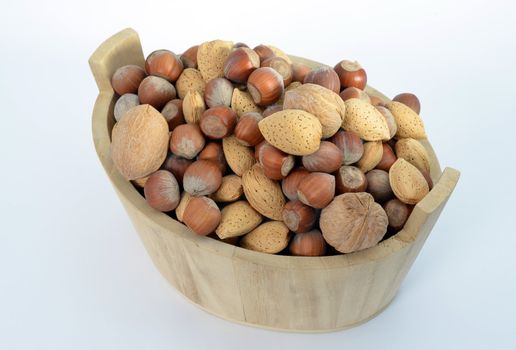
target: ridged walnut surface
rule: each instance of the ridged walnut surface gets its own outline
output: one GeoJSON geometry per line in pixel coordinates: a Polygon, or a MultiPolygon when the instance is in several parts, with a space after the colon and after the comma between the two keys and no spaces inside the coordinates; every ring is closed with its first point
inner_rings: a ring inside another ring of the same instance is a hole
{"type": "MultiPolygon", "coordinates": [[[[93,112],[93,137],[99,158],[155,265],[164,277],[186,297],[205,310],[228,320],[279,330],[312,332],[337,330],[354,326],[370,319],[380,312],[391,302],[439,216],[459,178],[459,171],[449,168],[441,172],[436,156],[427,140],[422,141],[430,156],[431,174],[435,184],[434,188],[415,208],[404,229],[394,236],[369,249],[351,254],[322,257],[295,257],[264,254],[237,247],[206,237],[197,236],[182,224],[149,207],[130,182],[124,179],[115,168],[109,155],[110,133],[113,123],[113,108],[116,98],[110,84],[111,75],[119,66],[130,64],[145,65],[138,34],[133,29],[125,29],[105,41],[90,58],[89,63],[100,91],[93,112]]],[[[321,64],[292,56],[292,61],[301,62],[313,67],[321,64]]],[[[369,87],[365,90],[387,100],[385,96],[369,87]]]]}

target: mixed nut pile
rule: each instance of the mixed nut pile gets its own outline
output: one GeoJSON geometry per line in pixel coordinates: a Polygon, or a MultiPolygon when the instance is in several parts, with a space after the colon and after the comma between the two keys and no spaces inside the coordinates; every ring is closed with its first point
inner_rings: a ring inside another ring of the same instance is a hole
{"type": "Polygon", "coordinates": [[[429,154],[418,140],[426,137],[417,96],[408,93],[400,94],[390,102],[366,93],[367,72],[356,62],[343,60],[333,68],[325,66],[312,69],[302,63],[294,62],[282,51],[272,46],[260,45],[251,50],[246,44],[215,40],[191,48],[179,56],[168,50],[153,51],[146,59],[145,68],[129,65],[118,68],[112,78],[113,89],[119,96],[114,108],[115,124],[112,131],[111,153],[114,164],[124,177],[143,189],[146,201],[153,208],[166,213],[182,222],[198,235],[207,235],[255,251],[308,256],[354,252],[374,246],[384,238],[397,232],[403,227],[412,209],[431,189],[429,154]]]}

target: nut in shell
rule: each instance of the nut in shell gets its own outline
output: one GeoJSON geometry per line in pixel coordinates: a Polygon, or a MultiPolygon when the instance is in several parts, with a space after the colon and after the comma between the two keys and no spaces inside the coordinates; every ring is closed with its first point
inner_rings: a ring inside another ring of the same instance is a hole
{"type": "Polygon", "coordinates": [[[251,231],[259,225],[262,221],[262,216],[245,201],[237,201],[239,202],[232,203],[223,208],[221,212],[222,216],[220,223],[215,232],[219,238],[224,239],[234,237],[241,236],[251,231]]]}
{"type": "Polygon", "coordinates": [[[204,100],[202,96],[197,90],[191,90],[187,92],[183,101],[183,113],[185,121],[190,124],[198,124],[200,121],[203,113],[205,112],[206,108],[204,100]]]}
{"type": "Polygon", "coordinates": [[[240,245],[244,248],[260,252],[273,254],[278,253],[287,247],[289,242],[290,236],[289,230],[283,222],[279,221],[270,221],[262,224],[244,236],[240,241],[240,245]]]}
{"type": "Polygon", "coordinates": [[[395,145],[395,151],[398,158],[402,158],[418,168],[419,169],[429,172],[430,168],[429,156],[424,146],[417,140],[410,138],[405,138],[397,141],[395,145]]]}
{"type": "Polygon", "coordinates": [[[241,176],[253,166],[256,162],[252,149],[248,147],[244,146],[238,141],[234,135],[232,135],[223,139],[222,144],[224,155],[226,160],[228,164],[231,169],[236,175],[241,176]]]}
{"type": "Polygon", "coordinates": [[[227,175],[222,178],[222,182],[218,190],[210,196],[214,201],[219,202],[233,202],[239,199],[243,195],[242,178],[236,175],[232,174],[231,175],[227,175]]]}
{"type": "Polygon", "coordinates": [[[362,157],[357,164],[361,171],[365,173],[375,168],[379,164],[382,159],[383,153],[383,146],[382,142],[378,141],[372,141],[364,143],[364,153],[362,157]]]}
{"type": "Polygon", "coordinates": [[[423,122],[419,115],[415,112],[409,107],[402,103],[395,101],[393,101],[386,105],[387,107],[393,115],[397,125],[397,131],[396,136],[399,138],[408,138],[421,139],[426,138],[426,134],[423,122]]]}
{"type": "Polygon", "coordinates": [[[262,113],[261,108],[256,105],[253,100],[251,96],[248,92],[242,91],[236,88],[232,92],[231,107],[237,114],[240,118],[244,114],[249,112],[253,112],[262,113]]]}
{"type": "Polygon", "coordinates": [[[396,162],[392,166],[389,172],[389,181],[392,189],[396,197],[403,202],[407,204],[416,204],[428,194],[429,188],[427,181],[421,172],[413,165],[402,158],[398,158],[396,162]]]}
{"type": "Polygon", "coordinates": [[[199,92],[201,96],[204,94],[206,83],[203,78],[201,74],[197,69],[191,68],[186,68],[181,74],[176,82],[175,88],[176,86],[177,93],[180,99],[184,99],[187,93],[193,90],[199,92]]]}
{"type": "Polygon", "coordinates": [[[206,42],[200,45],[197,51],[197,62],[198,68],[206,82],[216,78],[220,78],[224,76],[224,63],[231,52],[233,48],[233,43],[228,41],[214,40],[215,41],[206,42]]]}
{"type": "Polygon", "coordinates": [[[360,138],[366,141],[375,141],[390,140],[390,133],[388,125],[382,114],[372,105],[359,99],[352,98],[344,102],[346,103],[346,115],[343,121],[342,128],[345,130],[352,131],[358,134],[360,138]]]}

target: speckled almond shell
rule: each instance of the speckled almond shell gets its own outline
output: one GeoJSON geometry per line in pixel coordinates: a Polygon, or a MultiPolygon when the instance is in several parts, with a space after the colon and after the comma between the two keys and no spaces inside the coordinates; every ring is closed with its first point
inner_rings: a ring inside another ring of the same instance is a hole
{"type": "Polygon", "coordinates": [[[363,146],[364,150],[363,154],[360,160],[358,161],[357,166],[363,173],[365,173],[373,169],[378,165],[382,158],[383,154],[383,146],[381,141],[372,141],[368,142],[365,142],[363,146]]]}
{"type": "Polygon", "coordinates": [[[231,102],[231,107],[237,114],[239,118],[245,113],[250,112],[255,112],[262,113],[261,108],[256,105],[253,100],[251,96],[248,92],[242,91],[236,88],[233,91],[231,102]]]}
{"type": "Polygon", "coordinates": [[[183,71],[176,82],[176,88],[179,98],[184,99],[187,93],[192,90],[199,92],[202,97],[204,94],[206,83],[203,78],[200,72],[197,69],[189,68],[183,70],[183,71]]]}
{"type": "Polygon", "coordinates": [[[244,248],[265,253],[273,254],[278,253],[287,247],[289,241],[290,235],[289,229],[287,227],[282,221],[271,221],[262,224],[247,234],[241,239],[240,244],[244,248]]]}
{"type": "Polygon", "coordinates": [[[263,167],[259,164],[255,164],[252,168],[245,172],[242,178],[244,193],[251,206],[261,214],[273,220],[282,220],[282,211],[286,201],[279,183],[268,178],[264,173],[263,167]]]}
{"type": "Polygon", "coordinates": [[[287,92],[286,92],[283,104],[283,109],[300,109],[310,113],[318,118],[322,126],[322,139],[332,137],[339,129],[344,121],[346,106],[341,97],[334,92],[326,88],[319,85],[307,83],[287,92]]]}
{"type": "Polygon", "coordinates": [[[286,109],[288,110],[279,111],[260,121],[258,125],[261,132],[267,142],[286,153],[293,155],[307,155],[316,152],[319,148],[322,135],[322,127],[317,117],[305,111],[296,109],[286,109]]]}
{"type": "Polygon", "coordinates": [[[118,170],[126,179],[131,180],[142,178],[149,175],[160,168],[166,157],[168,148],[169,136],[168,125],[163,115],[151,106],[147,104],[134,107],[125,113],[123,117],[114,126],[112,132],[111,155],[113,162],[118,170]]]}
{"type": "Polygon", "coordinates": [[[393,101],[386,105],[393,115],[396,121],[397,127],[397,131],[396,136],[399,138],[408,138],[421,139],[426,138],[426,134],[423,122],[419,115],[410,108],[402,103],[395,101],[393,101]]]}
{"type": "Polygon", "coordinates": [[[221,221],[215,232],[219,238],[223,239],[233,237],[241,236],[251,231],[259,225],[262,221],[262,216],[254,209],[250,205],[247,201],[239,201],[228,205],[222,209],[221,213],[222,217],[221,221]]]}
{"type": "Polygon", "coordinates": [[[343,129],[357,133],[360,137],[362,139],[366,141],[375,141],[390,140],[390,132],[387,122],[383,116],[375,107],[368,103],[356,98],[352,98],[346,101],[345,100],[346,110],[346,115],[342,125],[343,129]]]}
{"type": "Polygon", "coordinates": [[[289,56],[283,51],[280,49],[274,46],[270,45],[265,45],[271,49],[275,56],[282,58],[290,64],[292,64],[293,63],[289,56]]]}
{"type": "Polygon", "coordinates": [[[418,168],[430,172],[430,166],[429,157],[428,153],[423,145],[417,140],[411,138],[407,138],[398,140],[395,145],[395,151],[398,158],[402,158],[418,168]]]}
{"type": "Polygon", "coordinates": [[[228,164],[231,169],[236,175],[241,176],[253,166],[256,162],[253,151],[251,148],[244,146],[240,143],[238,141],[234,135],[232,135],[223,139],[222,143],[224,155],[226,160],[228,164]]]}
{"type": "Polygon", "coordinates": [[[215,41],[206,42],[200,45],[197,52],[197,60],[198,68],[206,82],[216,78],[224,77],[224,71],[223,67],[226,59],[230,53],[233,47],[233,43],[228,41],[214,40],[215,41]]]}
{"type": "Polygon", "coordinates": [[[193,90],[188,91],[183,100],[182,108],[183,110],[183,115],[186,122],[190,124],[199,124],[202,115],[206,109],[206,108],[203,96],[197,91],[193,90]]]}
{"type": "Polygon", "coordinates": [[[429,188],[427,181],[418,169],[403,158],[398,158],[394,164],[391,167],[389,171],[389,181],[392,189],[396,197],[401,201],[407,204],[416,204],[428,194],[429,188]]]}
{"type": "Polygon", "coordinates": [[[178,220],[178,221],[183,222],[183,215],[186,208],[192,198],[193,198],[188,192],[184,191],[181,195],[180,201],[178,205],[175,210],[176,216],[178,220]]]}
{"type": "Polygon", "coordinates": [[[221,185],[217,191],[210,196],[214,201],[219,202],[231,202],[235,201],[240,198],[243,194],[242,180],[239,176],[231,174],[232,175],[227,175],[223,177],[221,185]]]}

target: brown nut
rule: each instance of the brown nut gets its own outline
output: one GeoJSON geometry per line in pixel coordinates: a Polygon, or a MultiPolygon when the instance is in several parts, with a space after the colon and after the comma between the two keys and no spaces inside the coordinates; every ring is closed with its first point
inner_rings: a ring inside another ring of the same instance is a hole
{"type": "Polygon", "coordinates": [[[241,236],[251,231],[261,223],[263,218],[259,213],[250,206],[248,202],[242,200],[228,205],[222,209],[221,213],[222,215],[222,219],[215,232],[219,238],[224,239],[231,237],[236,237],[241,236]]]}
{"type": "Polygon", "coordinates": [[[236,138],[239,142],[245,146],[254,146],[258,144],[264,140],[258,126],[258,122],[264,118],[257,112],[249,112],[243,114],[240,118],[235,128],[234,133],[236,138]]]}
{"type": "Polygon", "coordinates": [[[281,75],[273,69],[268,67],[262,67],[254,70],[248,78],[247,85],[248,90],[255,104],[262,106],[270,105],[276,102],[281,96],[284,90],[283,79],[281,75]]]}
{"type": "Polygon", "coordinates": [[[362,158],[364,151],[363,143],[359,136],[355,133],[351,131],[346,131],[340,130],[329,140],[333,142],[341,151],[343,155],[342,165],[349,165],[358,162],[362,158]]]}
{"type": "Polygon", "coordinates": [[[183,222],[194,232],[199,235],[203,235],[205,236],[215,231],[221,220],[221,213],[215,202],[211,199],[207,197],[192,197],[189,201],[182,215],[183,222]]]}
{"type": "Polygon", "coordinates": [[[283,221],[285,224],[291,231],[299,233],[306,232],[310,231],[313,227],[315,223],[317,217],[315,209],[311,207],[306,205],[299,201],[289,201],[283,209],[282,214],[283,221]]]}
{"type": "Polygon", "coordinates": [[[372,141],[364,143],[364,153],[361,159],[358,161],[357,166],[365,173],[375,168],[380,162],[382,158],[383,154],[383,145],[381,141],[372,141]]]}
{"type": "Polygon", "coordinates": [[[379,105],[375,107],[383,116],[386,120],[390,135],[391,140],[395,136],[397,132],[397,126],[396,121],[394,117],[390,111],[386,107],[379,105]]]}
{"type": "Polygon", "coordinates": [[[346,88],[339,94],[341,98],[345,101],[351,98],[357,98],[369,103],[371,103],[371,99],[369,95],[362,90],[358,88],[352,86],[346,88]]]}
{"type": "Polygon", "coordinates": [[[367,81],[367,76],[365,70],[361,67],[359,63],[355,61],[343,60],[337,64],[334,68],[340,80],[342,88],[355,87],[362,90],[366,87],[367,81]]]}
{"type": "Polygon", "coordinates": [[[297,169],[291,171],[286,178],[283,179],[281,184],[282,190],[284,194],[290,201],[298,200],[297,190],[298,191],[299,184],[304,177],[311,173],[305,169],[301,168],[297,169]]]}
{"type": "Polygon", "coordinates": [[[184,67],[187,68],[197,68],[197,53],[199,46],[195,45],[186,50],[180,57],[181,62],[182,62],[184,67]]]}
{"type": "Polygon", "coordinates": [[[226,172],[227,164],[224,154],[223,149],[221,144],[216,142],[209,142],[198,155],[197,158],[199,160],[209,160],[214,162],[218,165],[223,175],[226,172]]]}
{"type": "Polygon", "coordinates": [[[392,149],[387,143],[383,143],[382,145],[383,149],[382,157],[380,161],[376,166],[376,170],[377,169],[383,170],[388,172],[390,168],[397,158],[392,149]]]}
{"type": "Polygon", "coordinates": [[[176,155],[189,159],[193,159],[204,147],[205,143],[204,137],[198,125],[194,124],[185,124],[177,126],[172,132],[170,139],[170,151],[176,155]]]}
{"type": "Polygon", "coordinates": [[[295,164],[295,157],[284,152],[265,142],[260,148],[258,154],[258,160],[262,166],[264,170],[265,175],[269,178],[273,180],[280,180],[287,176],[290,171],[291,171],[295,164]]]}
{"type": "Polygon", "coordinates": [[[369,248],[377,244],[383,237],[387,231],[388,223],[388,218],[383,208],[377,203],[375,203],[373,198],[370,194],[363,192],[358,193],[347,193],[337,196],[327,207],[322,210],[320,220],[320,227],[324,238],[328,244],[332,246],[338,251],[344,253],[349,253],[369,248]]]}
{"type": "Polygon", "coordinates": [[[318,150],[314,153],[302,157],[302,163],[305,168],[309,171],[314,172],[324,172],[331,173],[335,171],[340,168],[343,158],[343,154],[339,148],[334,144],[328,141],[322,141],[318,150]]]}
{"type": "Polygon", "coordinates": [[[237,88],[234,88],[231,103],[231,107],[237,114],[240,118],[244,113],[251,112],[256,112],[260,113],[262,112],[261,108],[257,106],[254,102],[252,97],[250,93],[246,91],[242,91],[237,88]]]}
{"type": "Polygon", "coordinates": [[[200,196],[209,195],[217,191],[221,184],[222,180],[222,174],[218,165],[214,162],[207,160],[197,160],[189,166],[184,174],[183,183],[184,190],[194,196],[200,196]]]}
{"type": "Polygon", "coordinates": [[[140,67],[136,65],[126,65],[117,69],[113,75],[111,80],[111,84],[115,92],[119,95],[123,95],[128,93],[132,93],[134,94],[138,92],[138,88],[140,84],[147,75],[145,71],[140,67]]]}
{"type": "Polygon", "coordinates": [[[396,154],[398,158],[402,158],[404,159],[421,170],[430,171],[430,165],[429,156],[427,151],[425,147],[417,140],[410,138],[406,138],[404,139],[400,139],[396,142],[395,147],[396,154]]]}
{"type": "Polygon", "coordinates": [[[245,47],[241,47],[236,49],[232,51],[226,59],[224,63],[224,76],[228,79],[234,82],[239,83],[245,83],[252,72],[256,69],[260,67],[260,59],[257,53],[253,50],[245,47]]]}
{"type": "Polygon", "coordinates": [[[394,194],[390,185],[389,180],[389,175],[387,171],[376,169],[374,169],[366,173],[367,183],[368,183],[367,190],[373,197],[377,203],[383,203],[394,197],[394,194]]]}
{"type": "Polygon", "coordinates": [[[179,184],[182,185],[183,181],[184,174],[186,170],[193,162],[193,161],[176,155],[171,153],[170,153],[165,160],[161,168],[166,170],[172,173],[176,179],[179,184]]]}
{"type": "Polygon", "coordinates": [[[271,57],[263,61],[260,66],[263,67],[269,67],[275,70],[281,75],[283,79],[283,84],[285,88],[292,82],[293,78],[293,73],[291,65],[287,61],[280,57],[271,57]]]}
{"type": "Polygon", "coordinates": [[[263,111],[262,115],[264,119],[265,118],[275,113],[283,110],[283,106],[281,105],[276,104],[274,105],[269,106],[263,111]]]}
{"type": "Polygon", "coordinates": [[[234,87],[230,81],[224,78],[218,78],[210,80],[206,85],[205,88],[204,96],[206,104],[209,108],[220,106],[225,106],[230,107],[231,103],[233,92],[234,87]]]}
{"type": "Polygon", "coordinates": [[[304,80],[307,74],[311,71],[310,67],[304,64],[300,63],[293,63],[292,65],[293,79],[294,82],[299,82],[303,83],[304,80]]]}
{"type": "Polygon", "coordinates": [[[205,111],[202,115],[200,122],[200,127],[203,132],[208,138],[215,139],[221,139],[228,136],[232,134],[236,124],[237,120],[237,116],[235,112],[230,108],[225,106],[218,106],[209,109],[205,111]]]}
{"type": "Polygon", "coordinates": [[[163,212],[173,211],[179,203],[180,199],[179,185],[176,179],[172,173],[166,170],[159,170],[150,175],[144,186],[144,192],[145,198],[150,207],[163,212]]]}
{"type": "Polygon", "coordinates": [[[343,166],[339,168],[336,174],[336,188],[337,194],[352,192],[364,192],[366,189],[368,184],[367,179],[365,175],[359,168],[352,166],[343,166]]]}
{"type": "Polygon", "coordinates": [[[398,158],[389,171],[389,181],[392,189],[396,197],[403,202],[407,204],[416,204],[428,194],[429,190],[428,182],[420,171],[413,165],[402,158],[398,158]]]}
{"type": "Polygon", "coordinates": [[[319,230],[314,230],[304,233],[298,233],[294,235],[290,243],[289,248],[291,254],[295,256],[321,256],[325,255],[327,248],[327,244],[319,230]]]}
{"type": "Polygon", "coordinates": [[[119,121],[126,112],[132,108],[139,105],[139,99],[137,95],[132,93],[126,93],[118,98],[117,102],[115,103],[114,110],[114,117],[116,121],[119,121]]]}
{"type": "Polygon", "coordinates": [[[267,46],[262,44],[255,47],[254,50],[258,55],[260,59],[260,63],[261,62],[271,57],[275,56],[274,52],[267,46]]]}
{"type": "Polygon", "coordinates": [[[222,143],[224,156],[228,164],[231,169],[236,175],[241,176],[255,164],[256,160],[253,152],[251,148],[244,146],[240,143],[238,141],[234,135],[232,135],[223,139],[222,143]]]}
{"type": "Polygon", "coordinates": [[[232,174],[223,177],[221,185],[217,191],[210,196],[214,201],[219,202],[232,202],[238,200],[242,196],[243,192],[242,181],[240,177],[236,175],[232,174]]]}
{"type": "Polygon", "coordinates": [[[413,208],[397,199],[392,199],[384,204],[384,209],[386,213],[388,218],[389,226],[397,232],[402,229],[406,222],[413,208]]]}
{"type": "Polygon", "coordinates": [[[273,254],[278,253],[288,246],[290,236],[290,232],[283,222],[279,221],[270,221],[262,224],[241,238],[240,244],[242,247],[248,249],[265,253],[273,254]]]}
{"type": "Polygon", "coordinates": [[[320,85],[330,90],[331,90],[337,94],[339,94],[341,85],[339,78],[335,70],[329,67],[321,66],[323,67],[316,68],[310,71],[305,77],[303,84],[310,83],[320,85]]]}
{"type": "Polygon", "coordinates": [[[173,99],[167,103],[161,112],[167,121],[170,131],[174,130],[177,126],[185,123],[185,121],[182,110],[182,100],[178,99],[173,99]]]}
{"type": "Polygon", "coordinates": [[[242,178],[244,193],[251,206],[261,214],[273,220],[281,220],[282,218],[281,213],[285,204],[285,198],[278,183],[266,177],[263,168],[260,164],[256,164],[245,172],[242,178]]]}
{"type": "Polygon", "coordinates": [[[314,208],[324,208],[333,200],[335,193],[335,177],[329,174],[317,172],[313,172],[302,179],[299,184],[297,193],[299,200],[305,204],[314,208]]]}
{"type": "Polygon", "coordinates": [[[176,97],[176,91],[173,85],[168,81],[160,77],[154,76],[148,76],[143,80],[139,86],[138,91],[138,96],[141,104],[149,104],[160,111],[168,102],[176,97]]]}
{"type": "Polygon", "coordinates": [[[416,95],[415,95],[411,93],[403,93],[396,95],[393,99],[393,101],[401,102],[410,108],[416,113],[419,114],[420,112],[421,107],[420,106],[420,102],[416,95]]]}
{"type": "Polygon", "coordinates": [[[158,50],[151,53],[147,58],[145,64],[145,69],[149,75],[157,76],[165,79],[171,82],[175,82],[183,71],[183,65],[180,59],[178,59],[174,53],[170,51],[166,50],[158,50]]]}
{"type": "Polygon", "coordinates": [[[191,68],[186,68],[181,74],[177,80],[175,84],[176,91],[180,99],[184,99],[186,95],[189,91],[194,90],[199,92],[202,97],[204,94],[206,84],[201,74],[197,69],[191,68]]]}
{"type": "Polygon", "coordinates": [[[185,121],[190,124],[195,124],[199,123],[202,115],[206,109],[203,97],[199,92],[194,90],[188,91],[183,100],[183,113],[185,121]]]}

